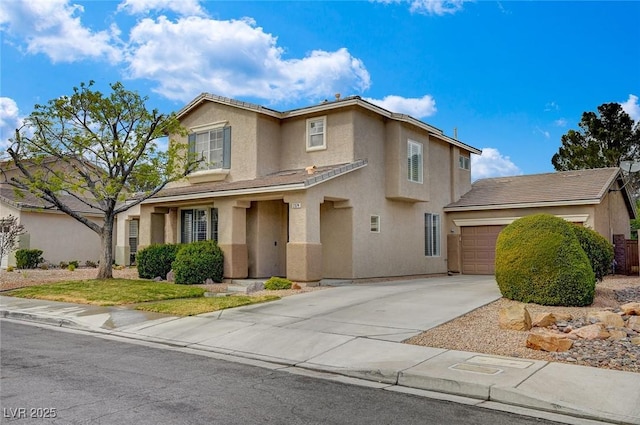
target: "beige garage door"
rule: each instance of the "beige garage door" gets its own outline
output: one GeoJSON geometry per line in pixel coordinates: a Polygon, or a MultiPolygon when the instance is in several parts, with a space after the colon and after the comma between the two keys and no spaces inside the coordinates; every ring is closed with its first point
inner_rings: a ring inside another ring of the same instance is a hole
{"type": "Polygon", "coordinates": [[[495,250],[496,240],[499,233],[505,226],[474,226],[470,227],[461,227],[462,245],[462,274],[469,274],[490,275],[495,273],[495,250]]]}

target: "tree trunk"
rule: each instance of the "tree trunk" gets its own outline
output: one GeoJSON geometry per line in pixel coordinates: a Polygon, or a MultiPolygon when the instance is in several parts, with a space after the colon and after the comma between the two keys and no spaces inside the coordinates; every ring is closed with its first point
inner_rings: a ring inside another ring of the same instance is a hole
{"type": "Polygon", "coordinates": [[[105,215],[104,224],[101,236],[101,246],[102,250],[99,265],[97,279],[109,279],[113,278],[113,230],[115,218],[113,215],[105,215]]]}

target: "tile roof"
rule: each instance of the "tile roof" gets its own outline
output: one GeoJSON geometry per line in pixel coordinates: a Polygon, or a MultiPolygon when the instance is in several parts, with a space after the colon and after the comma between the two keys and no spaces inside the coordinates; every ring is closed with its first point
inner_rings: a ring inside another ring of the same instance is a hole
{"type": "Polygon", "coordinates": [[[257,193],[268,188],[273,190],[293,188],[304,189],[368,165],[366,160],[359,160],[354,162],[319,167],[315,168],[313,174],[309,174],[306,169],[286,170],[249,180],[226,182],[226,181],[202,183],[181,187],[166,188],[145,202],[150,203],[166,198],[201,194],[203,197],[231,195],[238,191],[253,191],[257,193]]]}
{"type": "MultiPolygon", "coordinates": [[[[17,193],[14,187],[6,183],[0,183],[0,201],[8,204],[16,208],[21,209],[52,210],[57,211],[56,207],[40,198],[37,197],[29,192],[23,191],[17,193]]],[[[98,210],[89,208],[87,205],[78,200],[74,197],[69,195],[60,195],[61,200],[74,211],[86,214],[103,214],[98,210]]]]}
{"type": "Polygon", "coordinates": [[[588,204],[599,203],[620,173],[620,168],[600,168],[530,175],[481,179],[472,184],[472,189],[455,202],[446,206],[445,211],[507,208],[511,206],[533,204],[537,205],[552,204],[588,204]]]}

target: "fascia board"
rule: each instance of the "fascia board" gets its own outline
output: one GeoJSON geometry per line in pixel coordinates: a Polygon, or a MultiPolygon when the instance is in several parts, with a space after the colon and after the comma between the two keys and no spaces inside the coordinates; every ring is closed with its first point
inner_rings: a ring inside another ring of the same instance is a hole
{"type": "Polygon", "coordinates": [[[602,201],[599,199],[589,199],[587,200],[564,201],[548,202],[527,203],[513,204],[505,204],[487,205],[475,206],[453,207],[445,207],[444,212],[457,212],[470,211],[491,210],[513,209],[532,208],[557,207],[568,206],[591,205],[598,205],[602,201]]]}

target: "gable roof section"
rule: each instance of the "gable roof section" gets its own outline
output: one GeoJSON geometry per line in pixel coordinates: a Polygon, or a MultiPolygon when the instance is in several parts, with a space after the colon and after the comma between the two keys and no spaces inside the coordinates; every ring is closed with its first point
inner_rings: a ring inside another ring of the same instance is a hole
{"type": "Polygon", "coordinates": [[[244,195],[307,189],[324,182],[367,166],[367,160],[359,160],[355,162],[315,168],[313,174],[309,174],[306,169],[301,169],[281,171],[251,180],[228,182],[223,181],[197,184],[181,187],[167,188],[162,190],[152,198],[143,201],[143,203],[152,203],[183,200],[202,199],[236,195],[244,195]]]}
{"type": "MultiPolygon", "coordinates": [[[[448,205],[444,208],[445,212],[535,207],[578,205],[599,204],[604,198],[616,180],[623,181],[620,168],[601,168],[528,175],[482,179],[472,183],[472,189],[464,195],[458,201],[448,205]]],[[[636,216],[635,207],[626,188],[621,189],[632,218],[636,216]]]]}
{"type": "MultiPolygon", "coordinates": [[[[43,211],[53,211],[62,213],[56,207],[31,193],[23,190],[20,195],[16,193],[14,187],[6,183],[0,183],[0,201],[20,210],[43,211]]],[[[71,195],[60,195],[61,200],[74,211],[85,214],[92,215],[102,215],[101,211],[94,210],[71,195]]]]}
{"type": "Polygon", "coordinates": [[[411,124],[446,142],[464,149],[476,154],[481,154],[481,150],[466,144],[458,140],[445,135],[443,131],[422,121],[405,114],[394,113],[367,101],[358,96],[352,96],[333,101],[325,101],[319,104],[287,111],[281,112],[255,104],[215,95],[207,93],[202,93],[180,110],[177,114],[178,119],[180,119],[204,102],[208,101],[247,110],[277,118],[281,120],[313,113],[321,113],[336,109],[354,106],[363,108],[389,119],[411,124]]]}

